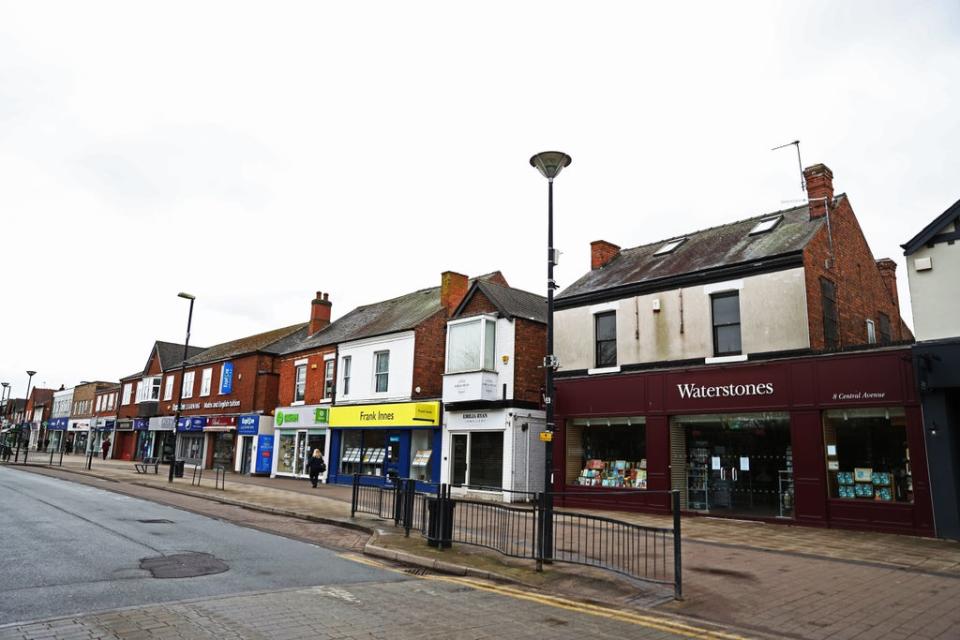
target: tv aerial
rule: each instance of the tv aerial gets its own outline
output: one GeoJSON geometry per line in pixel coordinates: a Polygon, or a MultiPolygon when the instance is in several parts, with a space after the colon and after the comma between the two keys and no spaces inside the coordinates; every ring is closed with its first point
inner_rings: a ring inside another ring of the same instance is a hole
{"type": "Polygon", "coordinates": [[[800,152],[800,140],[794,140],[794,141],[777,146],[771,149],[771,151],[786,148],[790,146],[795,146],[797,155],[798,164],[800,175],[800,180],[801,188],[804,192],[806,190],[804,177],[803,176],[803,167],[800,152]]]}

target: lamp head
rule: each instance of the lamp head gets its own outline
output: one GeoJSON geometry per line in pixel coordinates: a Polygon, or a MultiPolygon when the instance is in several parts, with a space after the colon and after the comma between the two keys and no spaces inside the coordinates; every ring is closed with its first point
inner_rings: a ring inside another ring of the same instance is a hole
{"type": "Polygon", "coordinates": [[[28,376],[32,377],[38,372],[29,370],[25,372],[29,375],[28,376]]]}
{"type": "Polygon", "coordinates": [[[1,386],[5,388],[9,387],[11,383],[7,382],[2,382],[0,385],[1,386]]]}
{"type": "Polygon", "coordinates": [[[182,292],[181,292],[177,294],[177,296],[189,300],[195,300],[195,296],[188,293],[182,292]]]}
{"type": "Polygon", "coordinates": [[[538,169],[543,176],[552,181],[561,171],[564,167],[569,166],[572,161],[571,157],[563,152],[555,151],[547,151],[536,154],[530,158],[530,164],[534,167],[538,169]]]}

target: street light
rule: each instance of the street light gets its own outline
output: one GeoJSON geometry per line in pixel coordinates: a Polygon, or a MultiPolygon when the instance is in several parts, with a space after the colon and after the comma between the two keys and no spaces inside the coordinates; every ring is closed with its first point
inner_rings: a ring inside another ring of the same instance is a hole
{"type": "MultiPolygon", "coordinates": [[[[28,382],[23,413],[17,432],[17,451],[15,460],[19,462],[19,457],[22,435],[22,427],[27,416],[27,404],[29,400],[31,383],[32,383],[32,377],[38,372],[29,370],[25,372],[28,374],[28,382]]],[[[27,460],[27,452],[28,448],[24,448],[24,465],[27,460]]]]}
{"type": "Polygon", "coordinates": [[[572,158],[563,152],[553,151],[545,151],[537,154],[530,158],[530,164],[538,170],[548,181],[548,207],[547,302],[547,335],[546,354],[544,359],[545,379],[544,401],[546,412],[546,431],[550,434],[545,441],[544,489],[545,494],[542,558],[548,560],[552,558],[552,520],[553,498],[552,494],[553,480],[552,458],[553,452],[552,437],[555,427],[554,422],[553,379],[558,363],[553,351],[554,344],[554,290],[556,286],[554,279],[554,267],[556,263],[557,253],[553,246],[553,180],[563,169],[571,164],[572,158]]]}
{"type": "MultiPolygon", "coordinates": [[[[0,382],[0,387],[3,387],[0,391],[0,403],[3,407],[3,411],[0,415],[0,430],[5,424],[5,417],[8,412],[8,398],[10,383],[8,382],[0,382]]],[[[4,455],[4,460],[8,460],[6,442],[9,440],[7,434],[0,438],[0,454],[4,455]]]]}
{"type": "Polygon", "coordinates": [[[184,292],[179,292],[178,297],[189,300],[188,322],[181,366],[181,374],[180,385],[178,385],[177,400],[175,414],[173,436],[173,445],[170,457],[168,482],[172,483],[174,479],[174,471],[176,460],[176,431],[181,414],[182,394],[190,336],[192,320],[192,315],[195,298],[195,296],[184,292]]]}

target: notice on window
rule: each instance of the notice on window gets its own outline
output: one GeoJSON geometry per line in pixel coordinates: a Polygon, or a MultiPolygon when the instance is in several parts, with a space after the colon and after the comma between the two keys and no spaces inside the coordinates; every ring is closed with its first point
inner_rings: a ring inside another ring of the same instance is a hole
{"type": "Polygon", "coordinates": [[[750,471],[750,458],[742,455],[739,459],[739,467],[741,471],[750,471]]]}
{"type": "Polygon", "coordinates": [[[837,455],[837,450],[836,445],[827,445],[827,455],[831,457],[836,457],[837,455]]]}
{"type": "Polygon", "coordinates": [[[720,470],[721,467],[720,456],[711,456],[711,466],[712,470],[720,470]]]}

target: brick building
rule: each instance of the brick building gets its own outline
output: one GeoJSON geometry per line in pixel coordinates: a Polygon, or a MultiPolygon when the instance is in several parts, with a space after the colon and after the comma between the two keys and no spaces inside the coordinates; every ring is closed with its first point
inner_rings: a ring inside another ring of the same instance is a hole
{"type": "Polygon", "coordinates": [[[26,405],[26,413],[30,427],[30,439],[29,446],[39,450],[45,450],[50,441],[47,432],[47,424],[52,408],[53,389],[38,388],[34,387],[31,392],[26,405]]]}
{"type": "MultiPolygon", "coordinates": [[[[921,533],[933,530],[920,412],[908,357],[911,335],[900,317],[893,261],[874,258],[846,194],[834,195],[831,170],[820,164],[804,170],[808,204],[624,250],[604,240],[592,244],[591,269],[556,298],[557,414],[555,490],[580,493],[566,502],[617,502],[616,492],[634,488],[679,491],[682,508],[693,513],[921,533]]],[[[634,508],[668,511],[667,494],[649,492],[633,503],[634,508]]]]}
{"type": "Polygon", "coordinates": [[[69,418],[67,433],[67,441],[72,443],[72,450],[76,453],[90,452],[99,453],[104,430],[97,431],[95,414],[96,400],[99,392],[114,385],[112,383],[100,381],[78,383],[73,389],[72,405],[69,418]]]}

